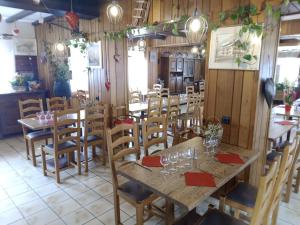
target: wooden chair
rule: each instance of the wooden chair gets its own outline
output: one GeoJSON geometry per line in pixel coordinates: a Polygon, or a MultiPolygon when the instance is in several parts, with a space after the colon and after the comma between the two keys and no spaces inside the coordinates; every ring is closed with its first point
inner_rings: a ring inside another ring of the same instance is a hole
{"type": "Polygon", "coordinates": [[[129,94],[129,103],[140,103],[141,101],[141,92],[139,91],[131,91],[129,94]]]}
{"type": "Polygon", "coordinates": [[[180,97],[178,96],[169,96],[168,100],[167,117],[167,121],[168,126],[171,126],[173,135],[176,132],[178,123],[178,118],[180,114],[180,97]]]}
{"type": "Polygon", "coordinates": [[[68,108],[68,104],[66,98],[67,97],[51,97],[53,98],[48,98],[46,99],[47,105],[47,110],[50,111],[60,111],[67,110],[68,108]]]}
{"type": "Polygon", "coordinates": [[[136,208],[136,224],[140,225],[144,224],[144,216],[145,206],[147,206],[149,214],[148,219],[155,213],[149,210],[153,201],[158,198],[157,196],[143,186],[133,181],[129,181],[122,184],[120,184],[117,174],[117,171],[122,169],[122,166],[126,165],[133,162],[124,161],[123,159],[128,156],[133,154],[139,159],[140,151],[138,139],[138,128],[136,124],[120,124],[111,129],[107,129],[107,136],[108,154],[112,175],[114,201],[115,225],[121,225],[120,210],[120,197],[121,197],[136,208]],[[128,134],[120,137],[118,135],[119,133],[128,134]],[[118,138],[112,138],[117,135],[118,138]],[[129,133],[133,130],[132,134],[129,133]]]}
{"type": "Polygon", "coordinates": [[[162,102],[160,97],[156,97],[152,96],[154,97],[150,97],[148,101],[148,105],[147,116],[148,118],[156,116],[158,117],[161,116],[162,102]]]}
{"type": "Polygon", "coordinates": [[[151,89],[149,90],[148,91],[146,97],[148,100],[152,97],[158,97],[159,95],[159,90],[155,90],[151,89]]]}
{"type": "Polygon", "coordinates": [[[96,146],[101,146],[103,153],[102,157],[103,163],[104,166],[106,163],[106,141],[105,132],[108,126],[107,125],[108,121],[107,119],[108,113],[107,106],[98,104],[90,107],[86,107],[85,111],[84,132],[83,136],[81,137],[80,138],[81,148],[83,149],[84,155],[84,161],[83,165],[85,168],[85,172],[88,172],[88,163],[89,159],[88,154],[88,147],[92,145],[93,159],[96,155],[96,146]]]}
{"type": "Polygon", "coordinates": [[[65,168],[71,165],[77,166],[79,176],[81,173],[81,169],[80,138],[80,113],[79,109],[68,109],[70,110],[58,111],[54,112],[54,144],[42,145],[42,152],[43,172],[45,176],[50,175],[55,175],[57,183],[60,183],[60,170],[65,168]],[[46,155],[52,155],[54,158],[46,160],[46,155]],[[73,158],[76,151],[76,157],[77,163],[73,163],[73,158]],[[48,170],[47,165],[54,167],[54,170],[48,170]]]}
{"type": "Polygon", "coordinates": [[[172,141],[172,146],[176,145],[193,138],[198,136],[197,135],[197,133],[196,135],[192,129],[187,129],[183,131],[179,131],[174,134],[173,143],[172,141]]]}
{"type": "Polygon", "coordinates": [[[162,114],[165,114],[167,111],[169,94],[169,88],[161,88],[159,92],[158,91],[158,95],[162,100],[162,114]]]}
{"type": "Polygon", "coordinates": [[[198,107],[200,103],[199,102],[200,97],[199,94],[189,94],[187,98],[187,107],[186,112],[180,115],[179,118],[181,121],[182,119],[183,130],[187,128],[188,126],[188,122],[189,120],[191,125],[192,124],[191,121],[192,117],[195,116],[195,111],[196,107],[198,107]]]}
{"type": "Polygon", "coordinates": [[[139,122],[139,117],[132,115],[129,112],[129,110],[127,105],[122,105],[116,106],[112,105],[111,110],[112,113],[111,128],[115,126],[115,123],[118,121],[125,121],[123,120],[129,119],[133,121],[134,123],[135,121],[139,122]]]}
{"type": "MultiPolygon", "coordinates": [[[[24,126],[22,126],[23,134],[26,146],[26,151],[27,159],[31,159],[34,167],[35,166],[37,165],[36,161],[35,146],[35,142],[42,140],[45,140],[45,143],[48,144],[48,139],[53,137],[52,132],[48,130],[31,131],[31,130],[24,126]],[[30,155],[29,144],[30,143],[31,149],[31,153],[30,155]]],[[[36,117],[36,113],[39,112],[44,111],[43,108],[43,104],[42,99],[28,99],[23,101],[19,100],[19,105],[20,117],[21,119],[28,118],[34,118],[36,117]]]]}
{"type": "MultiPolygon", "coordinates": [[[[223,209],[225,204],[235,209],[235,217],[239,219],[240,211],[247,212],[248,216],[252,214],[254,209],[257,192],[256,188],[248,184],[241,182],[231,191],[227,195],[226,197],[220,197],[220,208],[223,209]]],[[[273,210],[275,210],[274,218],[277,218],[276,211],[279,211],[274,206],[278,203],[279,208],[279,203],[281,196],[282,187],[283,187],[287,180],[296,151],[296,146],[288,146],[284,149],[284,153],[280,158],[280,156],[276,159],[279,160],[281,158],[280,167],[279,174],[276,183],[272,199],[273,203],[271,206],[273,210]]],[[[294,142],[297,144],[297,140],[294,142]]]]}
{"type": "Polygon", "coordinates": [[[188,96],[194,94],[194,86],[186,86],[186,95],[188,96]]]}
{"type": "MultiPolygon", "coordinates": [[[[272,198],[273,190],[278,172],[278,168],[279,164],[278,162],[274,162],[270,168],[270,169],[266,175],[260,177],[259,185],[252,216],[251,215],[250,225],[259,225],[264,224],[265,221],[268,221],[270,211],[269,210],[272,198]]],[[[188,214],[182,219],[174,225],[244,225],[248,224],[243,221],[224,213],[221,209],[219,210],[210,208],[206,214],[202,217],[196,215],[196,219],[194,212],[188,214]],[[191,223],[189,220],[193,215],[193,220],[191,223]]]]}
{"type": "Polygon", "coordinates": [[[150,118],[149,118],[145,121],[144,122],[142,126],[142,130],[143,144],[146,157],[149,153],[148,151],[151,146],[158,144],[163,143],[165,148],[169,147],[168,146],[167,141],[167,123],[166,118],[160,117],[152,117],[150,118]],[[156,138],[155,136],[156,133],[156,138]]]}
{"type": "Polygon", "coordinates": [[[153,84],[153,90],[157,91],[158,92],[162,89],[162,85],[160,84],[153,84]]]}

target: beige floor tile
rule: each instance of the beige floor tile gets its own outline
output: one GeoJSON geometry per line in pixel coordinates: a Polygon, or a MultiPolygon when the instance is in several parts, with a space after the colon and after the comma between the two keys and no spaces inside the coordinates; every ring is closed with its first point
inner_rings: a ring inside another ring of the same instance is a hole
{"type": "Polygon", "coordinates": [[[0,201],[1,201],[8,198],[9,197],[5,190],[0,187],[0,201]]]}
{"type": "Polygon", "coordinates": [[[58,190],[60,191],[55,192],[43,197],[43,200],[48,204],[55,204],[66,200],[70,198],[70,196],[63,191],[62,190],[58,190]]]}
{"type": "Polygon", "coordinates": [[[97,219],[95,219],[97,218],[93,219],[85,224],[86,225],[105,225],[97,219]]]}
{"type": "Polygon", "coordinates": [[[57,215],[51,210],[47,208],[40,211],[25,219],[31,225],[44,225],[49,223],[58,219],[57,215]]]}
{"type": "Polygon", "coordinates": [[[51,183],[34,189],[37,194],[42,197],[50,194],[60,190],[60,189],[56,183],[51,183]]]}
{"type": "MultiPolygon", "coordinates": [[[[98,217],[98,218],[102,223],[106,225],[110,225],[115,224],[114,210],[112,209],[110,210],[104,214],[98,217]]],[[[125,221],[130,217],[127,214],[121,211],[121,222],[124,221],[125,221]]]]}
{"type": "Polygon", "coordinates": [[[75,199],[80,205],[85,206],[101,198],[101,196],[97,193],[94,191],[90,190],[88,191],[76,196],[75,199]]]}
{"type": "Polygon", "coordinates": [[[38,199],[33,201],[17,206],[25,218],[30,216],[35,213],[42,210],[42,209],[47,208],[47,205],[40,199],[38,199]]]}
{"type": "Polygon", "coordinates": [[[130,216],[134,216],[136,213],[136,208],[132,206],[132,205],[127,202],[125,202],[121,204],[121,210],[122,210],[127,214],[130,216]]]}
{"type": "Polygon", "coordinates": [[[6,193],[11,197],[17,196],[18,195],[29,191],[32,190],[30,186],[25,183],[21,183],[23,184],[19,184],[13,187],[5,188],[6,193]]]}
{"type": "Polygon", "coordinates": [[[95,176],[90,178],[89,178],[81,182],[83,183],[83,184],[92,189],[93,188],[95,187],[103,184],[107,182],[105,180],[100,178],[100,177],[95,176]]]}
{"type": "Polygon", "coordinates": [[[0,214],[0,224],[2,225],[6,225],[17,221],[23,218],[22,214],[21,214],[17,208],[12,208],[12,209],[5,211],[1,213],[0,214]]]}
{"type": "Polygon", "coordinates": [[[19,220],[15,222],[8,224],[11,225],[28,225],[27,221],[24,219],[20,219],[22,220],[19,220]]]}
{"type": "Polygon", "coordinates": [[[295,211],[281,206],[279,210],[279,219],[280,219],[289,223],[291,223],[297,225],[299,224],[300,218],[300,211],[295,211]]]}
{"type": "Polygon", "coordinates": [[[102,198],[86,206],[85,208],[91,212],[95,217],[97,217],[112,209],[113,208],[113,204],[112,204],[108,201],[103,198],[102,198]]]}
{"type": "Polygon", "coordinates": [[[135,225],[136,224],[136,220],[132,218],[131,218],[127,220],[122,224],[127,225],[135,225]]]}
{"type": "Polygon", "coordinates": [[[65,225],[65,223],[60,219],[53,221],[47,224],[48,225],[65,225]]]}
{"type": "Polygon", "coordinates": [[[0,200],[0,213],[1,213],[8,210],[15,208],[15,204],[13,202],[10,198],[7,198],[3,200],[0,200]]]}
{"type": "Polygon", "coordinates": [[[106,183],[98,186],[94,188],[94,192],[95,191],[101,195],[102,196],[106,196],[110,195],[113,191],[113,188],[111,183],[107,182],[106,183]]]}
{"type": "Polygon", "coordinates": [[[24,204],[26,203],[34,200],[39,198],[39,197],[36,193],[32,191],[29,191],[24,193],[11,198],[17,206],[18,205],[24,204]]]}
{"type": "Polygon", "coordinates": [[[78,183],[74,185],[69,187],[63,190],[71,196],[74,197],[85,192],[89,190],[90,189],[86,186],[80,183],[78,183]]]}
{"type": "Polygon", "coordinates": [[[62,217],[63,221],[68,225],[81,225],[93,219],[94,217],[88,210],[81,208],[83,209],[79,209],[74,212],[62,217]]]}
{"type": "Polygon", "coordinates": [[[280,219],[277,220],[277,225],[295,225],[297,224],[292,224],[287,222],[280,219]]]}
{"type": "Polygon", "coordinates": [[[56,204],[49,204],[52,209],[60,216],[62,216],[70,213],[82,207],[74,200],[70,198],[64,201],[60,202],[56,204]]]}

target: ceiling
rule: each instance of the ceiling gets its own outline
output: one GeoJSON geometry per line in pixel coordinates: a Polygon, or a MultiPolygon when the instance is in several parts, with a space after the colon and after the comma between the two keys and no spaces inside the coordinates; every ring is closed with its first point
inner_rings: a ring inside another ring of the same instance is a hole
{"type": "MultiPolygon", "coordinates": [[[[33,23],[33,22],[37,21],[41,18],[45,18],[50,16],[53,14],[47,13],[34,12],[34,13],[18,20],[18,21],[23,22],[33,23]]],[[[24,10],[21,9],[13,8],[10,7],[0,6],[0,14],[2,14],[3,20],[5,20],[10,17],[19,13],[24,10]]]]}

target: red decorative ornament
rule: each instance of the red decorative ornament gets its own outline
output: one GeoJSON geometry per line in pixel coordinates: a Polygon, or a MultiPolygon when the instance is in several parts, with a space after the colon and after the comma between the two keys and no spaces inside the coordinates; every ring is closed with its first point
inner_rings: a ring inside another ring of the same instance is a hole
{"type": "Polygon", "coordinates": [[[71,29],[74,30],[79,27],[79,17],[75,12],[71,11],[69,13],[68,11],[65,15],[65,18],[71,29]]]}
{"type": "Polygon", "coordinates": [[[108,79],[105,83],[106,90],[109,91],[111,86],[111,83],[108,79]]]}
{"type": "Polygon", "coordinates": [[[14,36],[18,36],[20,33],[20,29],[16,28],[15,27],[12,31],[12,33],[14,36]]]}

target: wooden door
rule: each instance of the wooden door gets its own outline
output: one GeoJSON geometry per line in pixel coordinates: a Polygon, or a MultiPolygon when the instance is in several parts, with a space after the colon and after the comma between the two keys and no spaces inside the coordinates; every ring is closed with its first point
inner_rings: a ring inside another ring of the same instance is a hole
{"type": "Polygon", "coordinates": [[[188,72],[188,59],[184,59],[183,68],[183,76],[187,76],[188,72]]]}
{"type": "Polygon", "coordinates": [[[189,59],[187,65],[187,76],[191,77],[194,76],[194,59],[189,59]]]}
{"type": "Polygon", "coordinates": [[[177,60],[177,72],[183,72],[183,58],[177,58],[176,62],[177,60]]]}
{"type": "Polygon", "coordinates": [[[176,58],[169,58],[169,64],[170,72],[176,72],[177,70],[176,58]]]}
{"type": "Polygon", "coordinates": [[[181,93],[183,90],[183,77],[181,76],[177,76],[176,83],[176,91],[177,93],[181,93]]]}
{"type": "Polygon", "coordinates": [[[201,72],[202,74],[201,67],[201,63],[200,59],[195,59],[194,66],[194,81],[199,81],[201,78],[201,72]]]}
{"type": "Polygon", "coordinates": [[[171,93],[177,92],[176,91],[176,76],[172,76],[171,74],[169,81],[169,89],[171,93]]]}

